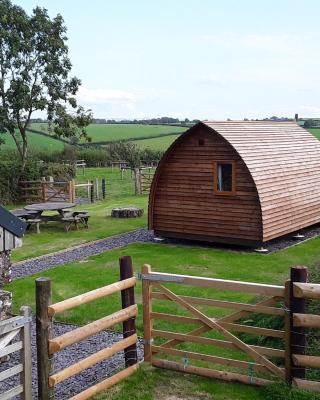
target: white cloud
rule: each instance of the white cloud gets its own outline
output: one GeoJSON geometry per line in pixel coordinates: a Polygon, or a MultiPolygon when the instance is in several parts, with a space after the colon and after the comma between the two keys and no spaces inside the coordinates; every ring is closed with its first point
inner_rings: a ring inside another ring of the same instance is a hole
{"type": "Polygon", "coordinates": [[[305,115],[309,117],[319,117],[320,113],[320,108],[319,106],[315,106],[301,105],[303,106],[299,106],[299,111],[303,112],[304,114],[302,115],[305,115]]]}
{"type": "Polygon", "coordinates": [[[80,102],[83,102],[87,104],[104,104],[102,103],[130,104],[135,102],[137,96],[133,93],[129,91],[118,90],[114,89],[101,89],[103,88],[95,89],[91,89],[86,87],[80,86],[77,96],[80,102]]]}

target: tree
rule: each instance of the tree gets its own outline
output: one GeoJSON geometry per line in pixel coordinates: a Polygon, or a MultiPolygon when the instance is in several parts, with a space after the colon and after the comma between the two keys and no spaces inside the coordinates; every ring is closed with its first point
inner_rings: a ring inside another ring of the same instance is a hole
{"type": "Polygon", "coordinates": [[[50,19],[46,9],[36,7],[30,16],[20,7],[12,4],[9,0],[0,0],[0,133],[8,132],[13,138],[22,161],[22,166],[24,170],[28,152],[28,133],[27,128],[33,113],[37,111],[46,112],[50,130],[56,137],[83,137],[89,140],[85,128],[90,123],[92,115],[90,110],[86,110],[78,105],[75,97],[81,82],[78,78],[69,76],[72,66],[68,54],[66,30],[62,16],[58,14],[55,18],[50,19]]]}

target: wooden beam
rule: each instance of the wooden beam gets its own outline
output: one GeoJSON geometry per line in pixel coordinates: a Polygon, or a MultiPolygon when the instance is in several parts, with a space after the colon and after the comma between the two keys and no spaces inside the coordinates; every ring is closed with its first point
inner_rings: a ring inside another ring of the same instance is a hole
{"type": "Polygon", "coordinates": [[[244,361],[235,359],[231,359],[227,358],[204,354],[182,350],[175,349],[171,348],[165,348],[161,346],[151,346],[152,353],[159,354],[163,354],[175,356],[182,358],[183,357],[202,361],[209,362],[216,364],[225,365],[231,367],[239,368],[244,369],[248,369],[251,365],[255,371],[264,373],[269,372],[267,368],[264,365],[253,363],[249,361],[244,361]]]}
{"type": "Polygon", "coordinates": [[[293,326],[296,327],[315,328],[320,328],[320,315],[306,314],[298,313],[294,313],[293,316],[293,326]]]}
{"type": "Polygon", "coordinates": [[[320,357],[318,356],[311,356],[307,355],[293,354],[292,357],[294,365],[298,366],[302,366],[312,368],[320,368],[320,357]]]}
{"type": "Polygon", "coordinates": [[[107,329],[118,323],[120,323],[127,319],[137,316],[138,310],[137,305],[134,305],[122,310],[116,312],[98,320],[68,332],[64,334],[53,339],[49,340],[49,353],[52,354],[59,351],[68,346],[81,341],[88,337],[107,329]]]}
{"type": "Polygon", "coordinates": [[[53,304],[48,307],[48,316],[52,317],[57,314],[87,303],[93,301],[111,294],[119,292],[122,290],[132,287],[136,284],[136,280],[135,276],[121,281],[117,282],[88,292],[65,300],[58,303],[53,304]]]}
{"type": "Polygon", "coordinates": [[[216,321],[211,319],[201,312],[189,304],[184,300],[180,298],[168,289],[164,287],[159,284],[156,284],[157,289],[158,288],[169,297],[171,298],[188,310],[194,315],[196,316],[206,325],[222,334],[226,339],[228,339],[235,344],[238,348],[246,353],[250,356],[256,361],[266,366],[270,372],[283,379],[284,375],[282,370],[262,355],[257,352],[249,346],[243,342],[237,337],[231,334],[228,330],[223,327],[216,321]]]}
{"type": "MultiPolygon", "coordinates": [[[[152,357],[151,348],[152,333],[151,335],[153,324],[152,302],[151,300],[152,286],[151,282],[146,280],[142,280],[142,292],[143,314],[143,318],[144,340],[144,361],[149,362],[151,361],[151,355],[152,357]]],[[[142,268],[142,274],[151,274],[151,266],[146,264],[142,268]]]]}
{"type": "MultiPolygon", "coordinates": [[[[179,343],[184,342],[188,342],[201,344],[237,350],[237,346],[231,342],[218,339],[213,339],[189,334],[191,333],[186,334],[173,332],[157,330],[152,330],[152,337],[159,337],[168,339],[175,340],[179,343]]],[[[259,346],[254,346],[250,345],[253,349],[262,354],[274,357],[284,358],[284,350],[270,348],[259,346]]],[[[163,347],[168,347],[168,342],[160,346],[163,347]]]]}
{"type": "Polygon", "coordinates": [[[316,392],[320,392],[320,382],[316,381],[305,380],[305,379],[294,378],[293,380],[293,384],[300,389],[312,391],[316,392]]]}
{"type": "MultiPolygon", "coordinates": [[[[250,304],[233,302],[202,298],[193,297],[189,296],[178,296],[191,304],[205,305],[214,307],[246,311],[254,313],[258,313],[274,315],[284,316],[285,312],[282,308],[270,307],[257,304],[250,304]]],[[[152,292],[152,299],[166,300],[170,300],[164,294],[157,292],[152,292]]]]}
{"type": "Polygon", "coordinates": [[[137,334],[131,336],[116,343],[111,346],[101,350],[62,370],[49,377],[49,386],[52,387],[76,374],[77,374],[95,364],[100,362],[131,345],[137,342],[137,334]]]}
{"type": "Polygon", "coordinates": [[[249,293],[255,293],[261,295],[284,297],[284,286],[271,285],[247,282],[217,279],[210,278],[194,277],[186,275],[169,274],[156,272],[151,272],[153,273],[142,274],[142,280],[148,280],[154,282],[172,282],[187,285],[202,287],[206,287],[226,290],[246,292],[249,293]]]}
{"type": "Polygon", "coordinates": [[[320,299],[320,284],[308,283],[300,283],[297,282],[293,283],[293,293],[296,298],[320,299]]]}
{"type": "Polygon", "coordinates": [[[137,363],[119,372],[111,377],[108,378],[89,388],[78,394],[70,398],[69,400],[84,400],[88,399],[97,394],[111,387],[120,382],[131,375],[135,372],[136,372],[139,367],[139,363],[137,363]]]}
{"type": "Polygon", "coordinates": [[[184,373],[189,373],[200,376],[210,378],[222,380],[232,382],[236,382],[261,386],[267,385],[272,383],[272,381],[266,379],[251,377],[244,375],[236,373],[224,371],[220,371],[206,368],[191,366],[185,366],[179,363],[171,361],[166,360],[152,359],[152,365],[156,367],[165,369],[172,370],[184,373]]]}

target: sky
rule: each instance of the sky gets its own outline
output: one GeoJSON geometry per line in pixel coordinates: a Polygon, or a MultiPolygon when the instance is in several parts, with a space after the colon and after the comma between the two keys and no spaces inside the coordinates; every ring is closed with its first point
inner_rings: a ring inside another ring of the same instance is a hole
{"type": "Polygon", "coordinates": [[[82,85],[78,94],[79,103],[93,110],[95,118],[125,118],[129,119],[168,116],[183,119],[234,119],[270,117],[274,115],[292,117],[297,113],[302,117],[320,117],[320,0],[314,0],[92,0],[11,0],[30,13],[35,6],[45,7],[52,17],[59,13],[63,16],[67,27],[69,52],[73,67],[72,73],[81,79],[82,85]]]}

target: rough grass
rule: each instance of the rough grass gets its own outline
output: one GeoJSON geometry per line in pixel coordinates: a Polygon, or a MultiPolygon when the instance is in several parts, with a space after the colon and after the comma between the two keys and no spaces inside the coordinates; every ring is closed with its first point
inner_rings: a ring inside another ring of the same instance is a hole
{"type": "MultiPolygon", "coordinates": [[[[63,150],[64,146],[64,143],[54,138],[49,138],[39,134],[32,132],[27,132],[29,140],[29,148],[34,149],[47,150],[48,152],[52,151],[63,150]]],[[[7,133],[0,136],[6,142],[0,146],[0,157],[1,155],[1,151],[5,151],[9,149],[16,149],[16,146],[12,137],[12,136],[7,133]]]]}

